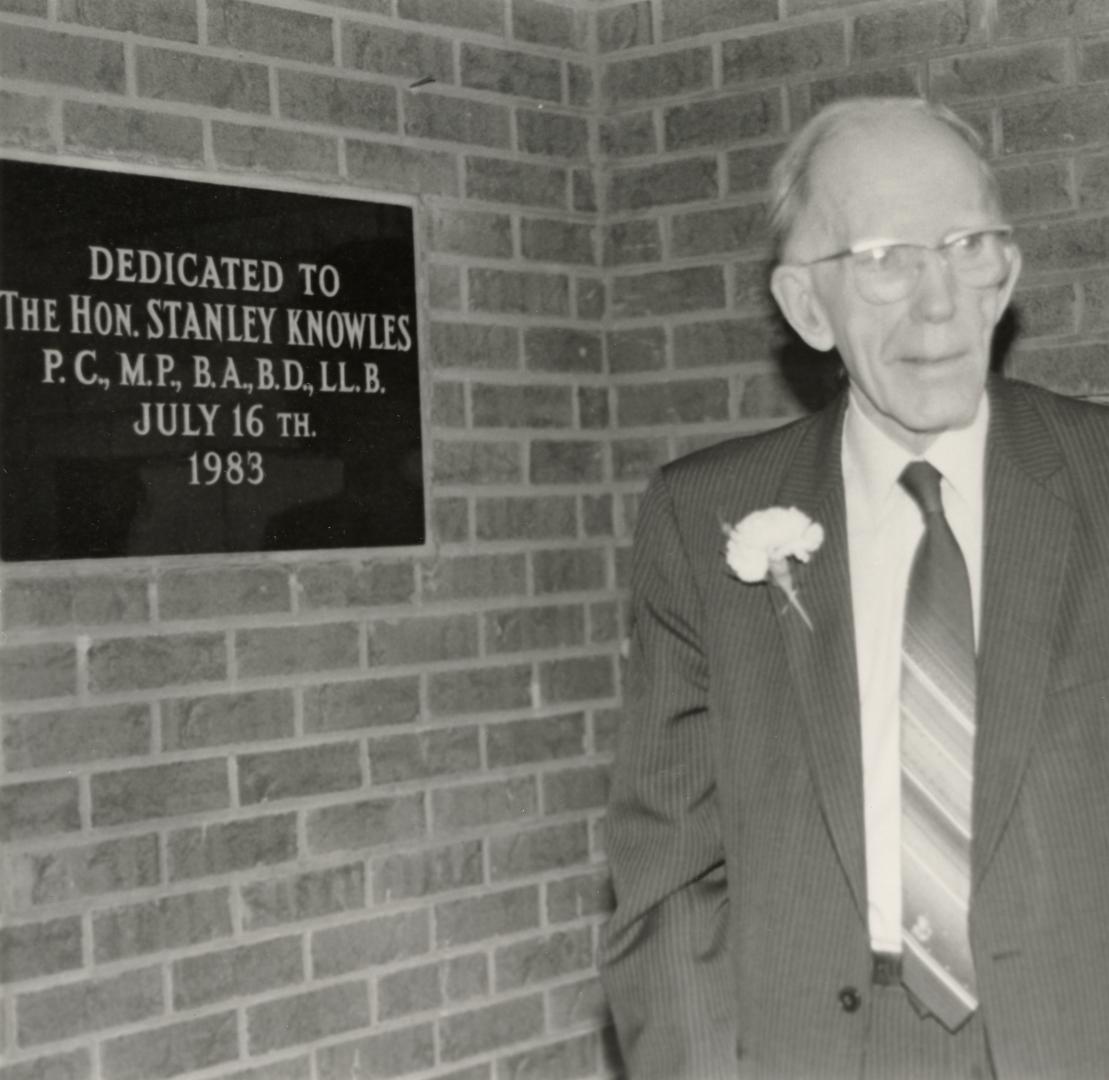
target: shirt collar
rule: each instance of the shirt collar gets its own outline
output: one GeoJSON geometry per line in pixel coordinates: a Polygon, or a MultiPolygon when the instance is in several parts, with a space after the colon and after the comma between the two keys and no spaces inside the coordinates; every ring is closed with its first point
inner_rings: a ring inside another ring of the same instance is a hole
{"type": "MultiPolygon", "coordinates": [[[[844,471],[861,490],[867,503],[878,517],[906,464],[917,458],[880,429],[859,407],[852,388],[844,421],[843,454],[844,471]]],[[[972,507],[982,502],[986,440],[989,418],[988,394],[983,393],[975,416],[969,425],[941,433],[921,456],[935,466],[955,494],[972,507]]]]}

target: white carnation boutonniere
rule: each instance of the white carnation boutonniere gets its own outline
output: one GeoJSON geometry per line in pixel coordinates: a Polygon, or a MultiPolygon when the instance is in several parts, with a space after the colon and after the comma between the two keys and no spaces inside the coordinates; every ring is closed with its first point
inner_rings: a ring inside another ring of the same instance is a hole
{"type": "Polygon", "coordinates": [[[807,563],[824,541],[824,528],[795,507],[772,507],[749,514],[734,526],[722,525],[727,541],[725,557],[728,566],[739,580],[751,585],[769,580],[783,591],[789,602],[798,612],[811,631],[812,623],[802,605],[791,574],[790,558],[807,563]]]}

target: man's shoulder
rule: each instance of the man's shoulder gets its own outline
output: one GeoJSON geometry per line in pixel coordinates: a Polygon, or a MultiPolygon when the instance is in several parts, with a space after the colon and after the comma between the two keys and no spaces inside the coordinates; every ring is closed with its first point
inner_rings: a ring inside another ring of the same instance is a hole
{"type": "Polygon", "coordinates": [[[1012,379],[1001,379],[996,383],[1004,407],[1032,409],[1065,451],[1075,443],[1079,449],[1093,440],[1097,445],[1109,441],[1109,406],[1069,396],[1028,383],[1012,379]]]}

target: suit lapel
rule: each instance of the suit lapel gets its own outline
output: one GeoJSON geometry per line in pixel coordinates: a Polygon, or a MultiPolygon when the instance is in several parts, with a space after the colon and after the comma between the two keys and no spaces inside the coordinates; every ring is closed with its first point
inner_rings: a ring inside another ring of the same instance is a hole
{"type": "Polygon", "coordinates": [[[975,747],[972,860],[975,886],[982,880],[1009,817],[1043,710],[1043,702],[1074,515],[1066,499],[1066,475],[1059,451],[1030,402],[1000,380],[991,384],[991,422],[987,450],[982,622],[979,655],[978,726],[975,747]]]}
{"type": "Polygon", "coordinates": [[[826,539],[809,564],[796,567],[795,578],[801,601],[813,625],[811,631],[777,589],[770,590],[801,709],[801,720],[811,772],[828,828],[862,918],[866,917],[865,853],[860,722],[844,494],[841,465],[841,437],[846,394],[816,417],[795,455],[777,497],[778,505],[797,507],[823,526],[826,539]]]}

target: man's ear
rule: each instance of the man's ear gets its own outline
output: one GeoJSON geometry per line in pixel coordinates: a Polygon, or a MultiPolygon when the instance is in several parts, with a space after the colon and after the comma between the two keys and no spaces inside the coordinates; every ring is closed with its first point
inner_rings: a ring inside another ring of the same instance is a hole
{"type": "Polygon", "coordinates": [[[770,283],[771,291],[785,318],[809,346],[820,351],[830,351],[835,345],[833,330],[823,305],[813,291],[811,276],[807,268],[779,264],[772,272],[770,283]]]}
{"type": "Polygon", "coordinates": [[[999,301],[995,317],[995,325],[1000,321],[1010,301],[1022,267],[1022,253],[1015,243],[1011,245],[1010,264],[1010,271],[1006,280],[1002,286],[999,295],[999,301]]]}

